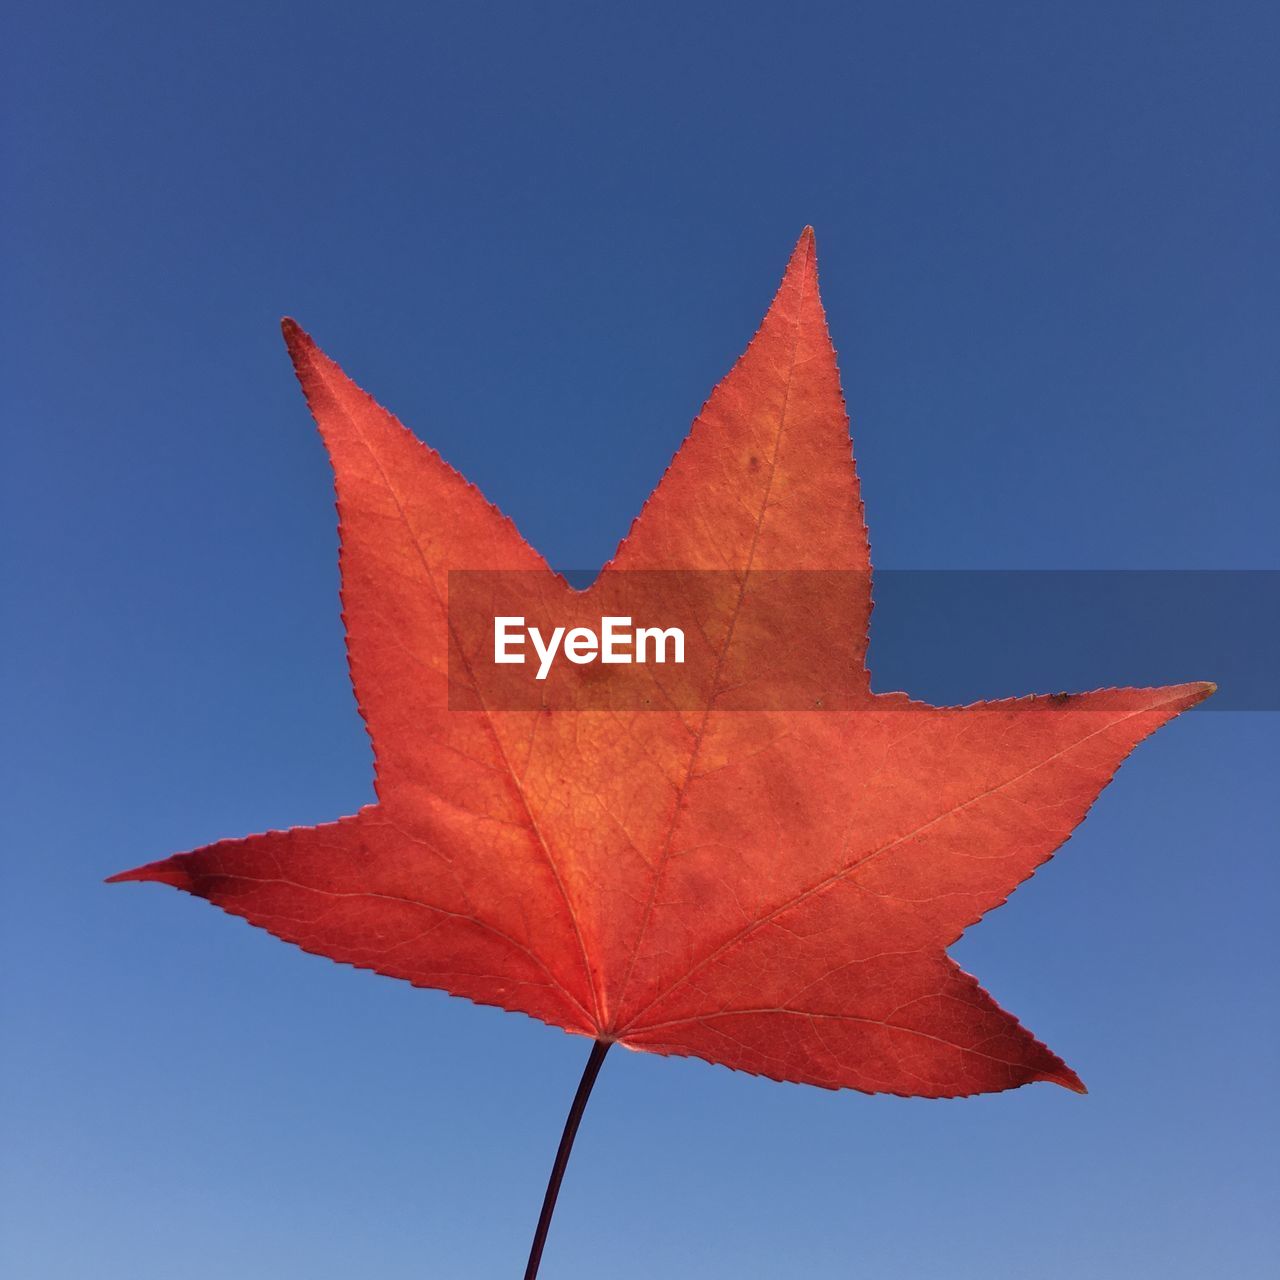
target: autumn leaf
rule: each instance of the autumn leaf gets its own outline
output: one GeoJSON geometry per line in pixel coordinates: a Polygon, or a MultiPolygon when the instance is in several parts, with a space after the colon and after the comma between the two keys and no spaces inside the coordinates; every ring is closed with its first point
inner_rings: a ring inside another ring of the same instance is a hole
{"type": "Polygon", "coordinates": [[[1081,1091],[1080,1079],[951,960],[946,949],[1056,851],[1138,741],[1213,690],[1206,684],[1117,689],[941,708],[871,691],[864,658],[871,605],[868,543],[835,358],[818,293],[813,233],[805,230],[759,333],[712,397],[611,563],[588,591],[573,591],[484,497],[355,385],[292,321],[283,326],[289,351],[334,467],[341,532],[342,597],[352,680],[375,750],[377,803],[327,824],[218,842],[112,878],[165,883],[199,896],[312,953],[530,1016],[601,1043],[695,1057],[757,1074],[827,1087],[937,1097],[995,1091],[1042,1079],[1081,1091]],[[689,619],[687,662],[608,672],[559,664],[546,678],[492,661],[493,602],[513,594],[548,626],[666,609],[689,619]]]}

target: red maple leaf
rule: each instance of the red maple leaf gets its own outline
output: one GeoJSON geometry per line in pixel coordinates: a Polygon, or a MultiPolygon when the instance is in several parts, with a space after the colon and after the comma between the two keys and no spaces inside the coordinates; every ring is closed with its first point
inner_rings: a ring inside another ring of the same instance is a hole
{"type": "Polygon", "coordinates": [[[1204,683],[936,708],[871,691],[863,655],[871,606],[868,545],[836,363],[818,293],[812,232],[805,230],[759,333],[712,397],[612,562],[589,591],[572,591],[483,496],[354,384],[290,321],[284,336],[336,473],[344,614],[352,679],[375,751],[377,803],[329,824],[226,840],[112,877],[166,883],[203,897],[311,953],[534,1017],[601,1043],[702,1059],[781,1080],[902,1095],[960,1096],[1047,1080],[1080,1091],[1080,1079],[947,957],[947,948],[1059,848],[1136,742],[1213,690],[1204,683]],[[486,659],[483,601],[505,581],[551,621],[609,614],[622,584],[640,582],[649,605],[683,609],[696,623],[687,666],[627,670],[627,690],[560,667],[547,685],[486,659]],[[473,614],[450,605],[467,593],[457,570],[490,575],[473,614]],[[512,692],[516,675],[537,700],[521,705],[512,692]]]}

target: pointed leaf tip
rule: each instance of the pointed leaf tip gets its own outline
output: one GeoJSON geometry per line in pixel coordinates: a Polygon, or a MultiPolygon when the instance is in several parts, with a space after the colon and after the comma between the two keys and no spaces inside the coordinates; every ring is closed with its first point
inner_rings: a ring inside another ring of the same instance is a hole
{"type": "Polygon", "coordinates": [[[103,883],[110,884],[139,881],[146,881],[152,877],[148,874],[149,867],[145,866],[117,873],[105,878],[103,883]]]}
{"type": "Polygon", "coordinates": [[[291,317],[286,316],[281,319],[281,332],[288,350],[295,359],[301,350],[314,346],[310,337],[302,327],[291,317]]]}
{"type": "Polygon", "coordinates": [[[1053,1078],[1053,1083],[1057,1083],[1069,1091],[1082,1095],[1087,1095],[1089,1091],[1085,1084],[1073,1070],[1064,1064],[1062,1075],[1053,1078]]]}
{"type": "Polygon", "coordinates": [[[302,385],[309,404],[311,400],[309,374],[318,361],[324,361],[324,354],[309,333],[290,317],[284,317],[281,322],[281,330],[287,350],[296,375],[302,385]]]}
{"type": "Polygon", "coordinates": [[[1178,695],[1179,711],[1187,710],[1202,703],[1217,692],[1219,685],[1210,681],[1200,681],[1172,687],[1172,691],[1178,695]]]}
{"type": "Polygon", "coordinates": [[[154,882],[165,883],[178,888],[188,887],[190,883],[190,876],[178,867],[173,857],[141,866],[109,876],[104,880],[104,884],[112,884],[130,882],[154,882]]]}
{"type": "Polygon", "coordinates": [[[812,226],[806,226],[803,230],[796,243],[796,251],[805,250],[805,249],[812,250],[816,240],[815,234],[812,226]]]}
{"type": "Polygon", "coordinates": [[[810,255],[814,253],[816,246],[816,237],[812,225],[805,225],[797,242],[794,253],[798,256],[803,250],[810,255]]]}
{"type": "Polygon", "coordinates": [[[789,279],[793,280],[802,275],[816,281],[817,268],[816,257],[816,240],[812,226],[806,226],[798,240],[790,256],[784,276],[784,281],[789,279]]]}

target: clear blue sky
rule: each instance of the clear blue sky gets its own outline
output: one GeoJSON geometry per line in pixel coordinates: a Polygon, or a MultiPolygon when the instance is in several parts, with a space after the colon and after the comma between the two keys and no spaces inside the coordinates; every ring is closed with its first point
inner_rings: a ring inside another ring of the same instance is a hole
{"type": "MultiPolygon", "coordinates": [[[[219,837],[332,818],[371,799],[370,762],[342,657],[330,474],[278,339],[277,318],[292,313],[359,379],[499,503],[555,564],[593,567],[608,556],[709,391],[754,331],[801,226],[815,224],[878,564],[895,568],[1265,568],[1277,565],[1277,9],[1272,3],[748,5],[507,5],[62,4],[12,6],[5,46],[4,527],[6,642],[3,952],[3,1253],[14,1280],[407,1280],[518,1275],[555,1141],[587,1047],[538,1024],[312,958],[168,889],[102,886],[104,874],[219,837]]],[[[1089,1097],[1046,1086],[951,1104],[805,1091],[690,1062],[611,1054],[580,1137],[543,1269],[552,1277],[1179,1278],[1261,1276],[1276,1259],[1276,715],[1204,709],[1188,715],[1139,749],[1063,854],[961,943],[956,956],[1083,1075],[1089,1097]]],[[[1205,661],[1166,679],[1214,678],[1205,661]]]]}

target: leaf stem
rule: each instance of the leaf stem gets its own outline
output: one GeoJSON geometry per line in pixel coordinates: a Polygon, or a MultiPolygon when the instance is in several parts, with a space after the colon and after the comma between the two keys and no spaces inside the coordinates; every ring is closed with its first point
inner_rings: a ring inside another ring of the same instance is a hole
{"type": "Polygon", "coordinates": [[[593,1045],[568,1114],[552,1168],[529,1255],[524,1280],[536,1280],[544,1246],[564,1174],[582,1116],[611,1041],[597,1040],[593,1045]]]}

